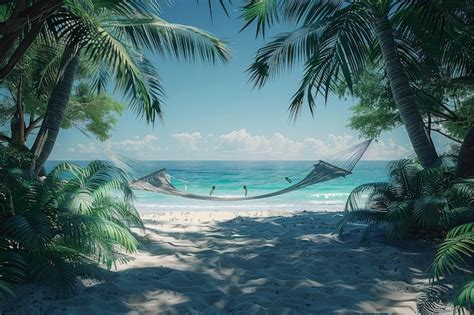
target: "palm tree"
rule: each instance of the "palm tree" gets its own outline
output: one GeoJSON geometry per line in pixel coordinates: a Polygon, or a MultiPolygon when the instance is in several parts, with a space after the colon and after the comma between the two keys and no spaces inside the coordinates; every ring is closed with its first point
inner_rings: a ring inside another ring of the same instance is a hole
{"type": "Polygon", "coordinates": [[[164,93],[157,71],[147,58],[147,54],[157,54],[192,61],[198,58],[206,62],[214,63],[219,60],[226,62],[229,58],[229,51],[220,40],[208,33],[193,27],[169,23],[158,17],[159,10],[154,1],[145,2],[118,0],[120,1],[98,1],[80,2],[60,8],[49,17],[46,33],[60,41],[65,46],[60,65],[57,82],[50,95],[42,125],[32,149],[36,160],[32,167],[38,174],[53,149],[72,89],[80,58],[84,58],[97,67],[94,86],[98,91],[103,91],[108,85],[112,77],[115,81],[115,87],[129,98],[131,107],[140,115],[144,115],[148,122],[154,122],[156,117],[161,115],[161,99],[164,93]]]}
{"type": "MultiPolygon", "coordinates": [[[[40,33],[44,25],[55,11],[65,5],[70,6],[74,6],[77,4],[75,0],[47,0],[35,1],[19,0],[15,1],[9,0],[0,1],[0,81],[2,81],[14,68],[21,60],[40,33]],[[17,45],[13,44],[17,41],[17,45]]],[[[144,7],[148,5],[158,8],[159,4],[157,0],[137,0],[135,4],[138,4],[144,7]]],[[[225,2],[232,3],[231,0],[219,0],[219,5],[227,16],[229,15],[225,2]]],[[[213,16],[213,5],[212,0],[207,0],[211,19],[213,16]]],[[[97,1],[91,1],[91,3],[97,3],[97,1]]],[[[114,1],[117,5],[119,1],[114,1]]],[[[120,1],[123,5],[125,1],[120,1]]]]}
{"type": "MultiPolygon", "coordinates": [[[[0,125],[10,124],[10,134],[1,135],[0,140],[22,151],[28,151],[27,141],[41,125],[51,91],[56,85],[56,78],[63,50],[61,46],[53,42],[45,44],[37,40],[23,57],[23,59],[4,81],[0,83],[0,88],[5,91],[0,99],[0,115],[4,118],[0,121],[0,125]]],[[[109,137],[110,127],[115,124],[114,113],[121,113],[125,105],[117,102],[104,92],[97,94],[92,88],[91,78],[94,73],[94,67],[86,60],[82,60],[75,80],[72,98],[67,107],[64,121],[60,128],[66,129],[84,121],[87,130],[103,142],[109,137]]]]}
{"type": "Polygon", "coordinates": [[[40,34],[42,29],[50,14],[52,13],[64,4],[65,0],[48,0],[36,1],[18,0],[14,1],[10,0],[2,0],[0,3],[0,80],[1,82],[15,67],[19,63],[26,52],[35,40],[40,34]]]}
{"type": "Polygon", "coordinates": [[[457,176],[464,178],[470,178],[474,177],[474,126],[471,126],[467,133],[463,142],[461,146],[459,154],[459,158],[457,172],[457,176]]]}
{"type": "Polygon", "coordinates": [[[320,94],[327,100],[329,92],[334,91],[341,82],[345,82],[351,90],[352,84],[369,64],[382,65],[387,74],[394,99],[414,149],[423,166],[428,167],[435,165],[438,157],[432,141],[427,133],[410,85],[410,76],[416,75],[416,64],[436,41],[450,44],[443,47],[435,47],[443,52],[443,58],[458,76],[468,70],[472,53],[472,36],[464,36],[468,39],[461,43],[458,29],[467,30],[470,22],[467,1],[392,1],[388,0],[376,1],[364,1],[348,0],[332,1],[322,0],[318,1],[296,0],[281,1],[275,0],[251,0],[244,8],[243,18],[248,22],[244,28],[256,21],[257,34],[265,32],[265,28],[281,20],[299,26],[296,30],[278,35],[275,39],[263,46],[258,52],[254,62],[248,70],[255,85],[261,87],[272,77],[293,66],[300,61],[304,61],[305,69],[303,78],[290,106],[291,113],[295,116],[300,112],[303,103],[306,98],[312,115],[315,107],[315,95],[320,94]],[[456,53],[462,45],[464,53],[456,53]]]}

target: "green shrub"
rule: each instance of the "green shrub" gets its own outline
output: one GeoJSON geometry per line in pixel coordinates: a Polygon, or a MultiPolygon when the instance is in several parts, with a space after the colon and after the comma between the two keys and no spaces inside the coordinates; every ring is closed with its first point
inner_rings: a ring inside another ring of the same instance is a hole
{"type": "MultiPolygon", "coordinates": [[[[466,273],[472,266],[472,257],[474,253],[474,180],[464,179],[453,183],[450,192],[458,198],[465,198],[469,206],[462,208],[457,208],[455,212],[456,216],[459,222],[470,221],[459,225],[449,230],[444,241],[439,248],[434,261],[430,269],[432,279],[436,281],[445,276],[455,273],[466,273]],[[469,258],[471,260],[469,265],[469,258]]],[[[455,295],[454,304],[461,312],[463,307],[474,311],[474,276],[471,269],[471,274],[466,276],[466,280],[457,291],[455,295]]]]}
{"type": "Polygon", "coordinates": [[[12,293],[13,285],[25,281],[32,281],[49,285],[61,294],[69,294],[75,289],[78,276],[97,277],[100,265],[111,269],[118,262],[126,262],[128,258],[126,254],[136,252],[137,241],[129,229],[133,226],[143,227],[142,221],[132,203],[132,192],[128,186],[126,176],[118,169],[105,162],[96,161],[83,168],[67,163],[62,164],[54,168],[43,181],[24,173],[18,169],[2,170],[0,177],[0,291],[3,295],[12,293]]]}
{"type": "MultiPolygon", "coordinates": [[[[346,204],[344,218],[338,223],[341,231],[347,223],[362,221],[368,223],[367,234],[381,224],[386,224],[388,228],[388,236],[393,239],[427,237],[432,239],[445,238],[438,251],[434,262],[430,270],[432,278],[437,281],[442,277],[457,272],[464,272],[470,268],[468,260],[474,254],[474,179],[456,179],[456,166],[452,158],[444,158],[440,166],[435,168],[423,169],[419,163],[406,159],[392,162],[388,166],[389,181],[385,182],[364,184],[354,189],[349,196],[346,204]]],[[[474,279],[471,275],[456,293],[454,303],[459,309],[465,308],[472,309],[474,305],[474,279]]]]}
{"type": "Polygon", "coordinates": [[[28,149],[24,148],[20,148],[11,146],[7,146],[0,143],[0,169],[6,169],[15,168],[26,169],[30,167],[32,161],[33,155],[28,149]]]}

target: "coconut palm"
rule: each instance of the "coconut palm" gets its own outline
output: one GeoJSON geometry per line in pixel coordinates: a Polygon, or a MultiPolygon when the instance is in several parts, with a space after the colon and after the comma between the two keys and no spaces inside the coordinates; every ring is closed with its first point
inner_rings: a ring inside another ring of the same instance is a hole
{"type": "Polygon", "coordinates": [[[131,202],[133,195],[127,184],[127,179],[123,172],[105,162],[96,161],[83,168],[67,163],[59,165],[52,170],[44,181],[15,169],[8,170],[2,169],[0,181],[0,249],[0,294],[12,294],[12,285],[26,280],[39,282],[49,285],[62,294],[71,292],[75,288],[77,276],[100,277],[99,266],[111,268],[118,262],[125,262],[129,259],[125,254],[135,252],[138,244],[129,227],[143,227],[142,221],[131,202]]]}
{"type": "MultiPolygon", "coordinates": [[[[35,40],[39,36],[44,25],[48,23],[48,19],[57,10],[64,6],[73,7],[77,5],[81,5],[80,1],[72,0],[53,0],[31,1],[22,0],[20,1],[13,1],[0,1],[0,81],[2,81],[14,68],[21,60],[35,40]],[[13,44],[17,41],[17,45],[13,44]]],[[[128,4],[124,1],[117,1],[113,0],[107,2],[116,4],[120,4],[125,7],[129,5],[135,6],[136,5],[155,9],[159,8],[159,2],[155,0],[137,0],[132,3],[128,4]]],[[[227,5],[232,4],[232,0],[219,0],[219,5],[226,15],[229,16],[227,5]]],[[[213,14],[213,5],[212,0],[207,0],[211,19],[213,14]]],[[[95,4],[99,1],[89,0],[89,4],[95,4]]],[[[167,0],[164,3],[170,3],[173,1],[167,0]]],[[[106,1],[101,1],[103,6],[106,1]]]]}
{"type": "MultiPolygon", "coordinates": [[[[34,140],[35,132],[41,125],[51,91],[56,86],[56,78],[62,53],[61,47],[53,42],[46,44],[37,43],[32,45],[19,65],[14,70],[0,85],[6,91],[0,98],[0,114],[2,118],[0,125],[10,125],[10,133],[0,136],[0,140],[18,148],[30,149],[25,145],[30,137],[34,140]]],[[[95,73],[93,66],[85,59],[80,63],[78,72],[75,77],[75,81],[71,98],[67,106],[64,119],[61,128],[66,129],[76,126],[84,126],[88,133],[103,141],[108,140],[111,128],[116,122],[115,115],[122,113],[126,105],[117,101],[105,92],[97,93],[92,87],[93,83],[91,79],[95,73]]]]}
{"type": "Polygon", "coordinates": [[[250,0],[244,8],[243,17],[247,22],[246,26],[256,23],[257,34],[264,34],[266,28],[279,21],[283,21],[297,26],[296,30],[278,35],[259,50],[253,63],[248,70],[255,85],[261,87],[272,77],[292,67],[300,61],[304,61],[304,73],[301,83],[292,100],[290,107],[291,113],[296,116],[300,112],[303,103],[306,99],[312,114],[316,105],[315,96],[320,93],[326,100],[330,92],[336,90],[338,85],[344,81],[351,90],[352,84],[369,64],[381,65],[387,74],[395,102],[412,144],[417,155],[424,167],[433,166],[437,161],[437,153],[425,129],[424,123],[416,104],[413,92],[410,86],[410,77],[416,75],[416,65],[420,58],[426,58],[428,50],[435,48],[442,51],[442,59],[457,76],[469,71],[469,65],[472,65],[472,20],[467,1],[368,1],[346,0],[333,1],[325,0],[316,1],[298,0],[281,1],[277,0],[250,0]]]}
{"type": "Polygon", "coordinates": [[[63,5],[65,1],[61,0],[54,0],[32,1],[22,0],[14,1],[0,1],[0,82],[14,69],[30,46],[40,34],[45,23],[50,14],[63,5]]]}
{"type": "Polygon", "coordinates": [[[45,33],[51,37],[59,40],[65,47],[60,63],[60,69],[57,82],[51,93],[42,125],[32,149],[35,154],[34,170],[38,172],[50,154],[55,143],[70,95],[80,58],[86,59],[97,67],[96,75],[93,79],[95,88],[99,91],[105,90],[113,78],[116,89],[129,99],[130,105],[139,115],[143,115],[150,122],[154,122],[156,117],[160,116],[162,99],[164,92],[156,68],[148,59],[149,55],[154,54],[192,61],[198,58],[206,62],[214,63],[219,60],[226,62],[229,58],[229,52],[224,44],[214,36],[196,28],[167,22],[159,17],[159,8],[154,1],[79,1],[63,6],[50,15],[45,33]]]}

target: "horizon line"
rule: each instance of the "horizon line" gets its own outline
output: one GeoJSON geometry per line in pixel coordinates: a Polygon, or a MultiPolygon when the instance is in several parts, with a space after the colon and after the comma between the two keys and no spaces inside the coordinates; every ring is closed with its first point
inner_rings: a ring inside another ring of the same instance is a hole
{"type": "MultiPolygon", "coordinates": [[[[263,160],[265,159],[257,160],[233,160],[229,159],[221,160],[199,159],[193,160],[189,159],[185,160],[181,159],[137,159],[133,158],[134,160],[143,161],[158,161],[169,162],[173,161],[174,162],[285,162],[289,161],[316,162],[322,159],[304,159],[298,160],[300,159],[284,160],[263,160]]],[[[108,160],[106,159],[51,159],[47,162],[62,162],[66,161],[79,162],[83,162],[99,160],[108,160]]],[[[386,159],[362,159],[359,161],[381,161],[385,162],[388,161],[392,161],[392,159],[384,160],[386,159]]]]}

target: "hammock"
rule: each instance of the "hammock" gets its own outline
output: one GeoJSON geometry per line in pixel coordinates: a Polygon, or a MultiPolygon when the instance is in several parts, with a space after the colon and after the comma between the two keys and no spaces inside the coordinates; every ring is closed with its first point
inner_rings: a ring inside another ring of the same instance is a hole
{"type": "MultiPolygon", "coordinates": [[[[250,196],[229,196],[223,197],[207,195],[200,195],[191,193],[177,189],[171,182],[172,176],[168,175],[165,168],[151,173],[134,180],[130,184],[131,188],[141,190],[163,193],[176,196],[193,199],[219,201],[235,201],[260,199],[272,197],[291,192],[314,184],[349,175],[357,163],[366,151],[372,140],[370,139],[330,156],[324,160],[319,160],[304,178],[297,182],[283,189],[273,192],[260,195],[250,196]]],[[[133,171],[133,167],[131,162],[109,151],[108,154],[112,161],[120,168],[133,171]]],[[[291,184],[289,176],[284,178],[291,184]]],[[[190,182],[179,180],[186,184],[190,182]]]]}

